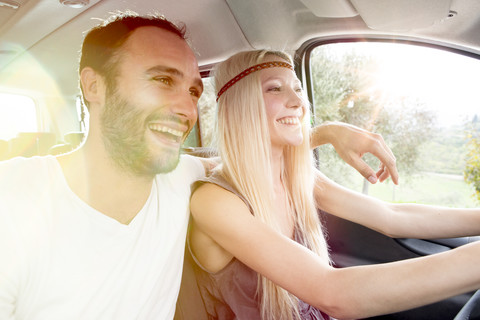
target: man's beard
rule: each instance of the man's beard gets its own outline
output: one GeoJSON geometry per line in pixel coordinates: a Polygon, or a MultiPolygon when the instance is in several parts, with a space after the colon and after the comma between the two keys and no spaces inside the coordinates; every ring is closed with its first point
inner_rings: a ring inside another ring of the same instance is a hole
{"type": "Polygon", "coordinates": [[[145,136],[149,120],[165,118],[163,114],[153,114],[146,117],[142,116],[142,111],[137,108],[120,96],[120,95],[115,89],[109,88],[107,90],[104,110],[101,116],[101,122],[102,138],[106,149],[112,160],[120,167],[127,170],[136,175],[149,176],[153,176],[160,173],[166,173],[171,171],[178,166],[180,150],[175,150],[171,148],[166,148],[159,153],[156,159],[148,147],[145,136]]]}

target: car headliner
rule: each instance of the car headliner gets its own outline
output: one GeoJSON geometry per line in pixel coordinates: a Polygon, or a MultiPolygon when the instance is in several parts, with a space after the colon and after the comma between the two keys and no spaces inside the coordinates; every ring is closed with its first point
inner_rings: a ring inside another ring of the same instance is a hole
{"type": "Polygon", "coordinates": [[[184,22],[187,26],[187,33],[200,65],[204,69],[238,51],[259,48],[283,49],[292,53],[305,42],[313,38],[328,39],[332,38],[371,37],[395,39],[419,39],[428,43],[445,44],[475,53],[480,53],[480,2],[476,0],[265,0],[158,0],[154,1],[136,0],[121,1],[111,0],[90,0],[90,4],[80,9],[66,7],[57,0],[14,0],[20,7],[15,10],[1,2],[11,4],[13,0],[0,0],[0,92],[16,92],[27,93],[33,97],[45,94],[39,83],[43,82],[41,73],[31,72],[20,76],[18,71],[28,69],[33,60],[53,80],[61,95],[71,100],[78,94],[77,79],[78,56],[84,32],[97,23],[99,19],[106,18],[110,12],[130,10],[143,14],[158,12],[175,22],[184,22]]]}

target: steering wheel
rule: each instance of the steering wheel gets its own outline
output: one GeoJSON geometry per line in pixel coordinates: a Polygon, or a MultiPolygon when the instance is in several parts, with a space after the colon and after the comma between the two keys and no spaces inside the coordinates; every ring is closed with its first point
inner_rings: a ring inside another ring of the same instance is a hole
{"type": "Polygon", "coordinates": [[[476,307],[480,306],[480,290],[477,290],[462,308],[455,317],[454,320],[469,320],[471,316],[472,312],[475,308],[476,307]]]}

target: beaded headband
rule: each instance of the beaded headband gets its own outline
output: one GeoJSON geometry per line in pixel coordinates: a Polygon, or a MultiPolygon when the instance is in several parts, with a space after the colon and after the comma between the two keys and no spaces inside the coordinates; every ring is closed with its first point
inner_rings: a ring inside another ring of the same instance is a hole
{"type": "Polygon", "coordinates": [[[264,69],[274,67],[285,67],[294,70],[293,66],[290,64],[286,62],[278,61],[273,61],[269,62],[266,62],[259,64],[253,66],[246,69],[233,78],[222,87],[219,91],[217,95],[216,101],[218,102],[220,96],[232,86],[237,82],[246,76],[254,72],[264,69]]]}

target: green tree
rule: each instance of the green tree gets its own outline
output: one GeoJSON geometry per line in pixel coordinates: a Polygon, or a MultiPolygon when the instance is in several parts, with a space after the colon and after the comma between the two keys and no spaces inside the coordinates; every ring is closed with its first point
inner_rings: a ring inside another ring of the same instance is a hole
{"type": "Polygon", "coordinates": [[[215,147],[215,141],[214,139],[216,127],[216,98],[214,85],[213,78],[210,77],[203,80],[204,90],[200,99],[198,103],[199,120],[198,124],[200,128],[202,144],[203,147],[215,147]]]}
{"type": "Polygon", "coordinates": [[[472,122],[471,129],[467,131],[467,147],[466,166],[464,172],[464,177],[466,182],[472,185],[475,189],[475,194],[478,201],[480,201],[480,124],[477,119],[476,115],[472,122]]]}
{"type": "MultiPolygon", "coordinates": [[[[354,51],[344,51],[340,53],[328,46],[324,46],[317,49],[312,56],[312,76],[314,80],[314,90],[315,120],[317,124],[326,121],[341,121],[353,124],[362,128],[382,134],[387,143],[396,156],[398,169],[402,172],[402,177],[415,173],[421,144],[431,137],[435,122],[435,116],[422,101],[411,97],[386,95],[380,88],[375,87],[375,76],[378,72],[379,66],[371,56],[360,54],[354,51]]],[[[342,164],[337,164],[336,156],[326,152],[320,152],[319,157],[320,164],[325,173],[338,182],[348,185],[350,181],[347,174],[348,168],[342,164]]],[[[364,159],[372,166],[378,166],[377,159],[368,155],[364,159]]],[[[364,182],[363,192],[368,193],[368,183],[364,182]]]]}

